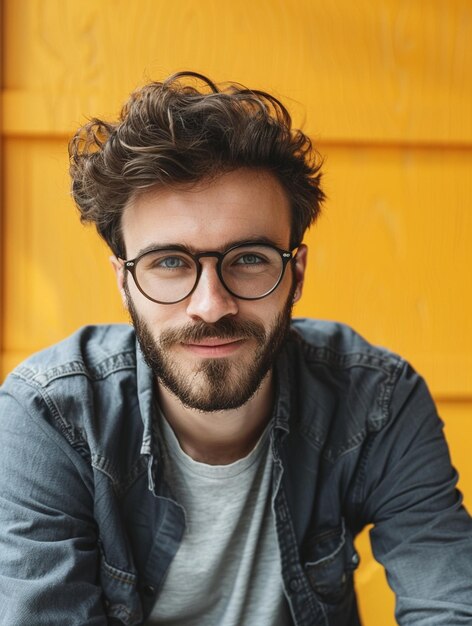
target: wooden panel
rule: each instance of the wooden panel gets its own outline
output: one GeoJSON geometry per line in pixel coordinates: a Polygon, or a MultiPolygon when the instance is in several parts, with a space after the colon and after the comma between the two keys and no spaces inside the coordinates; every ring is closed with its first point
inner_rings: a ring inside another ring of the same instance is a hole
{"type": "Polygon", "coordinates": [[[472,213],[470,205],[472,197],[472,151],[447,149],[379,148],[336,148],[326,147],[325,185],[329,198],[324,215],[306,238],[311,250],[304,298],[296,310],[297,314],[332,319],[340,319],[350,324],[375,343],[389,347],[407,357],[426,378],[436,396],[472,396],[472,213]]]}
{"type": "Polygon", "coordinates": [[[359,609],[363,626],[393,626],[397,623],[394,617],[395,601],[394,595],[387,583],[385,572],[382,566],[374,560],[370,546],[369,533],[370,528],[366,528],[357,538],[356,545],[360,558],[360,564],[355,576],[355,586],[357,593],[359,609]]]}
{"type": "Polygon", "coordinates": [[[325,3],[308,0],[242,0],[222,3],[217,0],[182,0],[172,3],[156,0],[129,2],[122,0],[67,0],[19,0],[5,2],[6,46],[9,51],[5,61],[5,128],[7,133],[68,133],[83,114],[114,111],[127,92],[148,77],[159,77],[177,69],[190,68],[207,72],[219,80],[234,80],[273,90],[290,98],[299,121],[305,117],[308,132],[327,141],[426,142],[470,144],[472,140],[472,48],[469,44],[472,27],[472,6],[469,0],[414,2],[407,0],[390,0],[325,3]]]}
{"type": "Polygon", "coordinates": [[[68,164],[65,141],[19,140],[5,140],[5,206],[9,208],[4,217],[4,283],[3,348],[5,352],[4,373],[28,354],[62,338],[84,324],[126,320],[115,285],[111,267],[108,262],[109,251],[98,239],[93,228],[85,228],[80,225],[77,212],[70,198],[67,170],[68,164]]]}

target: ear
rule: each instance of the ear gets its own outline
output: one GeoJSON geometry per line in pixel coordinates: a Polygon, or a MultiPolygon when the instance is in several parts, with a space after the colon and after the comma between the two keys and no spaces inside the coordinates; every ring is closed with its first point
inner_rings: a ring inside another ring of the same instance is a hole
{"type": "Polygon", "coordinates": [[[128,303],[126,293],[124,287],[124,273],[125,271],[124,266],[124,262],[120,259],[113,255],[108,258],[109,259],[115,273],[118,289],[120,293],[125,309],[128,309],[128,303]]]}
{"type": "Polygon", "coordinates": [[[302,293],[305,273],[307,264],[308,248],[305,244],[301,244],[298,249],[295,258],[295,272],[296,286],[293,298],[293,302],[294,304],[300,300],[302,293]]]}

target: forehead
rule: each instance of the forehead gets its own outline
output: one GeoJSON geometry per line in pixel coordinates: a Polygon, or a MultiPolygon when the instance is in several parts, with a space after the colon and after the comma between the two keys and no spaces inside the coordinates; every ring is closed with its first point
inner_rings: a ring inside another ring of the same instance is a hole
{"type": "Polygon", "coordinates": [[[258,238],[268,239],[280,247],[288,248],[290,236],[290,207],[288,198],[280,183],[269,171],[241,169],[190,185],[180,185],[169,188],[152,188],[136,196],[125,208],[122,219],[122,229],[128,259],[148,247],[174,244],[185,245],[197,251],[207,249],[223,249],[236,242],[258,238]]]}

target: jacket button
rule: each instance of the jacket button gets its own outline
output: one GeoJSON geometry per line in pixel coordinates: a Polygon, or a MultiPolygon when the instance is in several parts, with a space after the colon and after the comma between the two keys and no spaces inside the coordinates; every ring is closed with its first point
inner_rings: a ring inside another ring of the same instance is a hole
{"type": "Polygon", "coordinates": [[[291,590],[295,592],[299,590],[301,586],[300,581],[299,579],[295,578],[294,578],[289,582],[289,586],[291,590]]]}
{"type": "Polygon", "coordinates": [[[152,596],[155,594],[156,590],[154,586],[152,585],[144,585],[142,588],[142,592],[147,596],[152,596]]]}
{"type": "Polygon", "coordinates": [[[352,557],[352,562],[354,565],[358,565],[360,561],[359,555],[356,553],[354,553],[352,557]]]}

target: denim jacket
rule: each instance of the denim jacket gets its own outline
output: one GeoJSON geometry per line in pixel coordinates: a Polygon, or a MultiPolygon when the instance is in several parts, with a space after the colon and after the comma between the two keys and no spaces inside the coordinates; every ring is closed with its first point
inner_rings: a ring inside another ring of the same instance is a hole
{"type": "MultiPolygon", "coordinates": [[[[374,524],[370,534],[375,558],[383,564],[396,597],[396,615],[399,625],[448,626],[472,624],[472,522],[461,503],[440,420],[424,382],[402,358],[370,345],[345,325],[309,320],[294,320],[292,331],[275,366],[277,395],[272,418],[271,446],[274,462],[272,495],[285,594],[296,626],[357,626],[359,622],[352,576],[360,560],[352,540],[365,525],[374,524]]],[[[161,585],[184,532],[184,512],[169,491],[155,427],[156,399],[152,374],[143,361],[131,327],[116,325],[85,327],[65,341],[31,357],[8,377],[0,392],[0,624],[7,626],[142,625],[158,598],[161,585]]]]}

